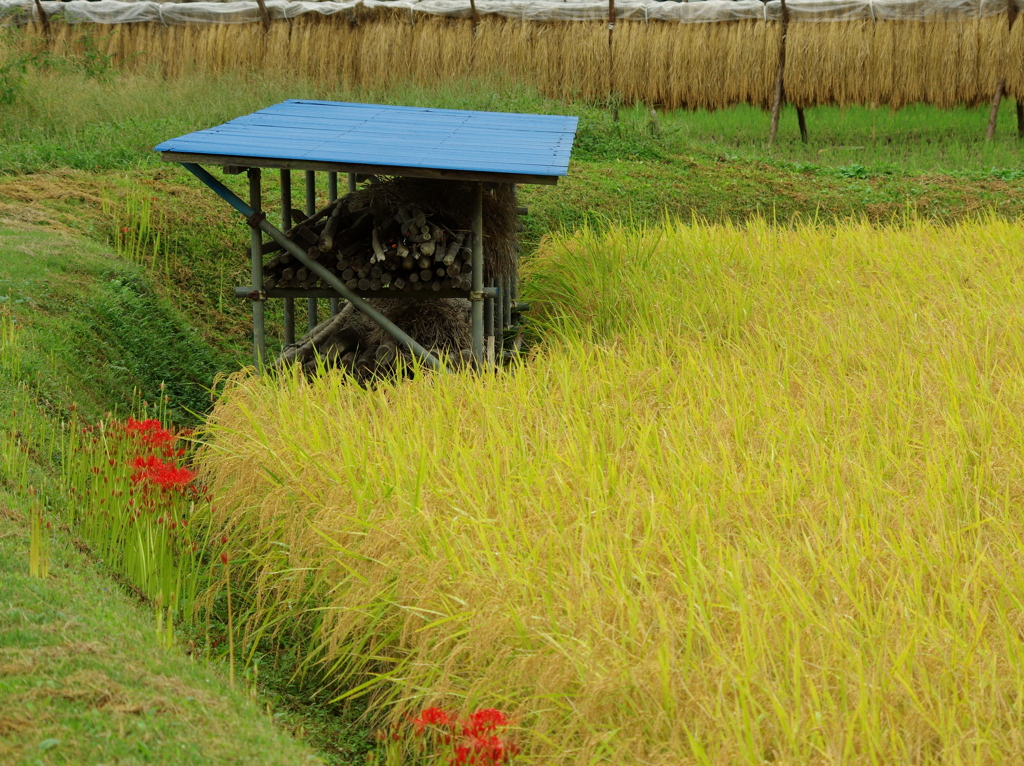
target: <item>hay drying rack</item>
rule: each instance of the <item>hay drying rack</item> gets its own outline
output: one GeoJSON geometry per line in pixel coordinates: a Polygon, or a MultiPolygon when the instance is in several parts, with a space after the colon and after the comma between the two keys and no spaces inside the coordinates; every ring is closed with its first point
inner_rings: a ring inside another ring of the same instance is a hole
{"type": "Polygon", "coordinates": [[[304,100],[289,100],[226,123],[167,141],[156,147],[164,160],[181,164],[246,218],[251,231],[252,286],[236,288],[236,295],[253,301],[253,340],[255,365],[261,370],[266,362],[264,301],[271,298],[284,299],[284,344],[295,343],[294,299],[306,298],[309,329],[317,325],[320,299],[328,298],[335,314],[343,298],[387,332],[395,341],[433,370],[445,367],[439,360],[364,299],[376,297],[417,299],[462,297],[471,301],[472,353],[477,364],[494,363],[495,330],[509,327],[518,291],[518,269],[500,284],[484,285],[483,195],[485,186],[497,184],[554,184],[566,174],[578,118],[549,115],[515,114],[304,100]],[[472,219],[472,286],[470,290],[370,292],[350,289],[284,233],[291,227],[292,170],[305,171],[306,215],[315,214],[317,173],[326,173],[330,202],[337,200],[338,173],[348,173],[348,191],[354,191],[360,178],[374,175],[423,178],[472,183],[474,204],[472,219]],[[262,231],[328,286],[315,289],[264,289],[262,231]],[[262,203],[262,172],[265,167],[281,171],[281,229],[269,222],[262,203]],[[221,166],[225,174],[248,173],[249,201],[245,202],[201,165],[221,166]]]}

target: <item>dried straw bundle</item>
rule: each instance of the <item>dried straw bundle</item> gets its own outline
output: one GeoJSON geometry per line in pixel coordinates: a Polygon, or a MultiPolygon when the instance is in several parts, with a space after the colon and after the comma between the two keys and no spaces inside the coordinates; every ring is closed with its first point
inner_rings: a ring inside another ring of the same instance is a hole
{"type": "Polygon", "coordinates": [[[1008,34],[1007,43],[1000,58],[1001,69],[1005,77],[1007,95],[1020,99],[1024,99],[1024,18],[1018,18],[1012,29],[1008,34]]]}
{"type": "Polygon", "coordinates": [[[929,103],[942,108],[988,102],[1002,73],[1003,53],[1009,47],[1006,17],[987,17],[979,19],[871,22],[867,21],[791,24],[787,42],[786,93],[788,100],[801,106],[871,104],[885,103],[896,109],[912,103],[929,103]]]}
{"type": "MultiPolygon", "coordinates": [[[[260,24],[199,24],[176,26],[144,23],[104,26],[55,24],[49,48],[60,55],[83,51],[86,36],[117,64],[132,68],[155,66],[167,77],[185,76],[199,67],[216,73],[232,69],[269,71],[343,87],[386,87],[404,82],[433,83],[466,76],[493,77],[531,84],[552,98],[599,100],[614,92],[628,103],[640,101],[675,108],[720,109],[740,102],[770,108],[778,62],[782,26],[776,22],[748,21],[690,24],[657,21],[617,23],[611,54],[606,25],[598,22],[541,22],[485,17],[474,34],[470,19],[411,16],[406,12],[385,9],[330,16],[308,14],[288,22],[274,22],[267,33],[260,24]]],[[[807,107],[826,104],[887,104],[895,108],[919,102],[945,107],[989,102],[998,80],[1005,76],[1009,95],[1024,94],[1024,31],[1009,31],[1005,15],[980,18],[945,17],[924,21],[862,21],[794,23],[790,25],[787,46],[786,87],[788,101],[807,107]]],[[[43,31],[30,24],[27,29],[38,46],[43,31]]]]}

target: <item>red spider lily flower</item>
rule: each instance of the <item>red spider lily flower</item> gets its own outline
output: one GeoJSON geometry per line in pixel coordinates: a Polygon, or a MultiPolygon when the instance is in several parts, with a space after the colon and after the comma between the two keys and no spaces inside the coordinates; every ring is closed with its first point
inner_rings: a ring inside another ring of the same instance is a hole
{"type": "Polygon", "coordinates": [[[160,458],[151,455],[147,457],[138,457],[132,463],[132,467],[136,469],[131,478],[133,482],[138,483],[144,481],[159,487],[164,491],[171,490],[184,491],[197,474],[186,468],[163,462],[160,458]]]}
{"type": "Polygon", "coordinates": [[[138,435],[145,444],[154,447],[167,445],[175,441],[175,436],[165,429],[157,419],[150,419],[139,421],[129,417],[123,427],[127,433],[138,435]]]}
{"type": "Polygon", "coordinates": [[[416,735],[421,735],[427,726],[448,726],[452,724],[453,720],[445,710],[437,707],[428,707],[421,712],[420,716],[413,720],[416,735]]]}
{"type": "Polygon", "coordinates": [[[494,708],[483,708],[472,713],[463,725],[463,733],[469,737],[480,737],[508,725],[509,721],[501,711],[494,708]]]}
{"type": "Polygon", "coordinates": [[[507,763],[520,750],[515,744],[504,740],[496,735],[492,735],[488,737],[475,737],[456,747],[453,754],[449,759],[450,764],[467,764],[475,766],[496,766],[507,763]]]}

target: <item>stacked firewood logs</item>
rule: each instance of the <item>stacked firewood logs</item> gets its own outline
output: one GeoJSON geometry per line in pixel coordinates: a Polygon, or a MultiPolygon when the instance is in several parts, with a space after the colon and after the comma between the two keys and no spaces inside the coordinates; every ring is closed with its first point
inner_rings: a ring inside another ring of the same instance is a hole
{"type": "MultiPolygon", "coordinates": [[[[309,257],[338,277],[349,289],[363,291],[412,291],[452,289],[469,291],[471,287],[472,234],[465,231],[453,231],[414,205],[401,205],[395,215],[386,215],[383,205],[362,195],[349,194],[308,218],[295,209],[291,213],[296,223],[286,232],[287,236],[306,250],[309,257]]],[[[322,281],[276,243],[265,244],[264,253],[276,253],[264,267],[264,289],[328,287],[322,281]]]]}

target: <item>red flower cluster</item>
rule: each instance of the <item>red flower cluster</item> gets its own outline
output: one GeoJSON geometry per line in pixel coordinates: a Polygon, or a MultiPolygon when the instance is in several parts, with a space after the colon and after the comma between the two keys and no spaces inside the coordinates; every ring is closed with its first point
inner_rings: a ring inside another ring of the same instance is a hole
{"type": "Polygon", "coordinates": [[[153,419],[139,421],[129,416],[123,427],[127,433],[138,435],[145,444],[155,447],[173,444],[176,437],[163,427],[159,420],[153,419]]]}
{"type": "Polygon", "coordinates": [[[136,483],[145,482],[165,489],[183,491],[195,479],[196,473],[186,468],[176,466],[171,463],[166,463],[158,457],[151,455],[147,457],[138,457],[131,463],[135,471],[132,476],[132,481],[136,483]]]}
{"type": "Polygon", "coordinates": [[[466,737],[478,737],[483,736],[509,725],[509,721],[502,712],[494,708],[484,708],[476,711],[469,716],[463,724],[463,732],[466,737]]]}
{"type": "Polygon", "coordinates": [[[441,730],[441,740],[446,744],[452,744],[452,753],[447,760],[456,766],[495,766],[508,763],[520,750],[512,740],[500,736],[502,730],[511,724],[501,711],[494,708],[481,708],[461,721],[439,707],[427,707],[412,721],[416,735],[421,735],[430,727],[436,727],[441,730]],[[462,739],[458,742],[453,742],[453,731],[461,731],[462,739]]]}
{"type": "Polygon", "coordinates": [[[492,735],[488,737],[474,737],[456,747],[453,756],[448,760],[454,764],[466,764],[472,766],[488,766],[506,763],[520,750],[513,742],[504,740],[496,735],[492,735]]]}
{"type": "Polygon", "coordinates": [[[440,708],[436,707],[428,707],[421,712],[420,716],[413,720],[416,735],[421,735],[427,726],[449,726],[452,722],[447,712],[440,708]]]}

